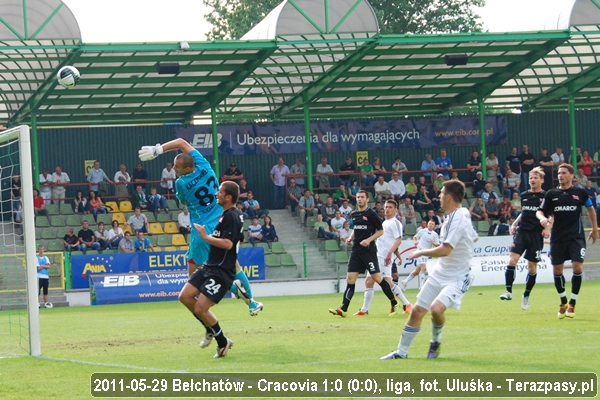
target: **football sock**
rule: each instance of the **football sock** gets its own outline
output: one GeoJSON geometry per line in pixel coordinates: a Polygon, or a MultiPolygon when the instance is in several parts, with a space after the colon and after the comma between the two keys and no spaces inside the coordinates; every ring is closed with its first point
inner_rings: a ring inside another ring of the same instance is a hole
{"type": "Polygon", "coordinates": [[[580,290],[582,283],[582,274],[575,274],[575,272],[572,276],[572,281],[571,279],[572,286],[571,295],[571,299],[569,303],[570,304],[574,306],[576,302],[577,296],[580,290]]]}
{"type": "Polygon", "coordinates": [[[403,282],[406,284],[407,284],[416,277],[411,273],[411,274],[410,274],[405,278],[403,282]]]}
{"type": "Polygon", "coordinates": [[[396,301],[393,293],[389,284],[386,280],[382,280],[379,284],[387,298],[390,300],[392,305],[396,305],[398,301],[396,301]]]}
{"type": "Polygon", "coordinates": [[[565,288],[565,279],[563,274],[559,274],[561,275],[554,275],[554,281],[555,287],[561,299],[561,304],[567,304],[567,300],[565,288]]]}
{"type": "Polygon", "coordinates": [[[407,355],[410,347],[414,339],[419,332],[421,327],[413,327],[405,324],[399,343],[398,348],[398,353],[403,356],[407,355]]]}
{"type": "Polygon", "coordinates": [[[528,274],[526,278],[526,288],[524,294],[525,297],[529,297],[530,293],[532,290],[536,282],[537,273],[528,273],[528,274]]]}
{"type": "Polygon", "coordinates": [[[512,293],[512,287],[515,277],[515,271],[516,267],[508,265],[506,270],[505,271],[505,286],[507,291],[512,293]]]}
{"type": "Polygon", "coordinates": [[[220,327],[218,321],[217,323],[209,328],[211,332],[216,340],[218,344],[219,348],[221,348],[227,345],[227,341],[220,327]]]}
{"type": "Polygon", "coordinates": [[[241,269],[240,271],[236,273],[234,280],[240,280],[242,283],[244,288],[248,294],[251,300],[252,298],[253,300],[253,295],[251,287],[248,279],[244,272],[241,269]]]}
{"type": "Polygon", "coordinates": [[[401,300],[403,305],[407,305],[409,302],[402,291],[398,285],[394,284],[393,289],[392,287],[392,292],[401,300]]]}
{"type": "Polygon", "coordinates": [[[444,326],[443,324],[438,326],[439,325],[435,325],[432,321],[432,330],[431,341],[434,342],[441,342],[442,336],[442,330],[444,326]]]}
{"type": "Polygon", "coordinates": [[[426,274],[424,272],[420,272],[422,273],[419,273],[420,284],[420,288],[422,288],[426,280],[426,274]]]}
{"type": "Polygon", "coordinates": [[[575,306],[576,305],[577,297],[579,295],[571,293],[573,294],[571,294],[571,299],[569,300],[569,304],[573,306],[575,306]]]}
{"type": "Polygon", "coordinates": [[[343,303],[341,307],[341,309],[345,312],[347,312],[349,306],[355,290],[355,284],[347,284],[346,290],[345,290],[343,299],[343,303]]]}
{"type": "Polygon", "coordinates": [[[364,294],[364,301],[361,310],[366,312],[370,309],[370,305],[374,296],[374,289],[372,288],[366,288],[364,294]]]}

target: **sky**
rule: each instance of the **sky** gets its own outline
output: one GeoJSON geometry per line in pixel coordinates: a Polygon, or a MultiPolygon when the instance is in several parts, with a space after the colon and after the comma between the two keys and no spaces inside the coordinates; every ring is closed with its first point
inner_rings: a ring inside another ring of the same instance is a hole
{"type": "MultiPolygon", "coordinates": [[[[88,43],[197,41],[207,40],[205,34],[210,30],[210,26],[203,17],[208,11],[201,0],[101,0],[97,1],[87,0],[64,0],[76,17],[80,26],[83,42],[88,43]]],[[[486,6],[478,10],[484,25],[484,31],[498,32],[544,30],[545,21],[554,21],[562,9],[573,4],[575,0],[486,0],[486,6]]]]}

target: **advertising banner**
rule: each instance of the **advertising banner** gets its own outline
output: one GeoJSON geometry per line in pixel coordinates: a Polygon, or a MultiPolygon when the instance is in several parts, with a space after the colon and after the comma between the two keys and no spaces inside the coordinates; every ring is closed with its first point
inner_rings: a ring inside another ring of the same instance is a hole
{"type": "MultiPolygon", "coordinates": [[[[130,253],[110,253],[74,256],[71,257],[72,271],[72,289],[84,289],[89,288],[89,274],[123,274],[138,272],[169,272],[187,270],[187,262],[185,250],[175,252],[152,252],[130,253]]],[[[241,248],[238,253],[238,259],[242,268],[250,280],[265,280],[264,253],[264,248],[241,248]]]]}
{"type": "MultiPolygon", "coordinates": [[[[430,148],[434,147],[479,145],[479,121],[477,117],[461,117],[463,118],[407,119],[355,122],[357,121],[311,123],[311,152],[363,151],[404,148],[430,148]]],[[[305,149],[304,125],[300,123],[274,124],[217,125],[219,153],[225,155],[240,155],[302,153],[305,149]]],[[[175,127],[175,136],[187,140],[205,156],[212,156],[212,139],[211,126],[175,127]]],[[[507,137],[506,117],[502,116],[490,116],[485,118],[486,141],[487,145],[496,145],[505,144],[507,137]]]]}
{"type": "Polygon", "coordinates": [[[180,292],[188,279],[187,269],[168,273],[136,273],[109,275],[103,274],[90,274],[89,281],[90,286],[91,304],[97,305],[127,303],[177,300],[180,292]]]}

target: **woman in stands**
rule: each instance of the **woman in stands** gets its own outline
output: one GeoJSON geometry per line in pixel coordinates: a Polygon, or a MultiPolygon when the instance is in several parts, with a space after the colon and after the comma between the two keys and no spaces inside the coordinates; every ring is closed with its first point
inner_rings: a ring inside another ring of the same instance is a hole
{"type": "Polygon", "coordinates": [[[272,222],[271,217],[265,215],[264,220],[264,224],[262,225],[261,232],[263,236],[263,241],[276,242],[278,241],[278,239],[275,228],[272,224],[272,222]]]}
{"type": "Polygon", "coordinates": [[[356,195],[360,189],[360,187],[358,184],[358,180],[353,180],[351,185],[349,188],[348,192],[350,199],[351,204],[356,205],[356,195]]]}
{"type": "Polygon", "coordinates": [[[376,178],[377,180],[379,176],[382,175],[382,172],[386,172],[386,169],[381,164],[380,158],[379,157],[375,157],[373,160],[372,167],[373,165],[373,173],[375,174],[376,178]]]}
{"type": "Polygon", "coordinates": [[[100,213],[102,214],[106,214],[107,212],[103,203],[102,202],[101,198],[96,196],[96,194],[94,191],[90,191],[89,194],[89,201],[88,199],[89,207],[90,209],[93,214],[95,220],[97,219],[97,215],[100,213]]]}
{"type": "Polygon", "coordinates": [[[44,198],[40,196],[39,190],[35,188],[34,187],[33,192],[34,212],[36,216],[48,216],[48,212],[44,207],[44,198]]]}
{"type": "Polygon", "coordinates": [[[111,244],[112,248],[118,248],[119,243],[124,236],[123,230],[119,227],[119,224],[117,220],[113,220],[112,223],[112,229],[108,231],[108,236],[107,234],[108,242],[111,244]]]}
{"type": "Polygon", "coordinates": [[[77,191],[76,198],[75,196],[74,202],[74,206],[75,212],[83,213],[86,214],[89,212],[89,208],[87,202],[87,198],[83,197],[82,192],[83,191],[77,191]]]}

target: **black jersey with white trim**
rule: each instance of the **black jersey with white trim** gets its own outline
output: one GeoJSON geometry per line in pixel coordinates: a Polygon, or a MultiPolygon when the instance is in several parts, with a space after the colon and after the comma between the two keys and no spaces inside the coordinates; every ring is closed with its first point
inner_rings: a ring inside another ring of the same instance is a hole
{"type": "Polygon", "coordinates": [[[529,190],[520,194],[522,209],[521,219],[518,228],[526,231],[532,231],[541,232],[543,228],[536,216],[536,214],[545,198],[546,192],[547,191],[533,192],[529,190]]]}
{"type": "Polygon", "coordinates": [[[224,212],[220,217],[214,231],[211,236],[218,238],[222,238],[229,239],[232,243],[232,247],[228,250],[211,245],[208,259],[204,265],[208,267],[219,267],[235,274],[235,265],[237,258],[237,245],[243,237],[243,216],[236,207],[232,207],[224,212]]]}
{"type": "Polygon", "coordinates": [[[554,219],[551,236],[551,243],[563,240],[581,238],[585,240],[585,236],[583,226],[581,219],[581,207],[591,205],[587,192],[581,188],[573,186],[567,189],[554,188],[548,191],[540,208],[547,216],[553,215],[554,219]]]}
{"type": "Polygon", "coordinates": [[[360,245],[361,241],[370,238],[377,230],[383,230],[382,222],[376,212],[368,207],[363,211],[356,210],[351,213],[351,217],[353,221],[354,237],[354,241],[353,250],[367,250],[371,251],[376,250],[376,245],[375,241],[372,241],[367,248],[360,245]]]}

